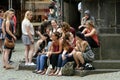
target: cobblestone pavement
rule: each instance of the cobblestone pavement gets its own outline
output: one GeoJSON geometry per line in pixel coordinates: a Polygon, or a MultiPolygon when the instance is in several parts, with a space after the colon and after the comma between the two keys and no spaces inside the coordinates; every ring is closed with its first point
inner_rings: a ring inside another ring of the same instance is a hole
{"type": "MultiPolygon", "coordinates": [[[[14,69],[10,70],[6,70],[2,68],[2,54],[0,54],[0,60],[1,58],[0,63],[0,80],[120,80],[120,72],[107,73],[103,74],[98,74],[88,75],[83,77],[77,76],[59,76],[61,77],[53,76],[49,76],[43,75],[32,73],[32,71],[22,70],[18,70],[14,69]]],[[[22,43],[20,42],[22,41],[18,41],[16,44],[16,46],[15,50],[17,50],[13,53],[12,60],[14,61],[13,65],[16,66],[16,65],[18,62],[18,61],[23,59],[24,57],[24,52],[23,54],[24,50],[24,47],[22,43]]]]}

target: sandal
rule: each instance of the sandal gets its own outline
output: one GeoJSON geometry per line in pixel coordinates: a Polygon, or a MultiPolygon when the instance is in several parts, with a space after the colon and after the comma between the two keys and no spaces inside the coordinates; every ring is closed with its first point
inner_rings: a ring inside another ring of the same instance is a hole
{"type": "Polygon", "coordinates": [[[38,74],[39,74],[43,72],[43,71],[40,70],[35,73],[38,74]]]}
{"type": "Polygon", "coordinates": [[[52,73],[48,74],[48,76],[54,76],[54,75],[53,71],[52,73]]]}
{"type": "Polygon", "coordinates": [[[44,70],[43,72],[39,74],[43,75],[47,72],[45,71],[44,70]]]}
{"type": "Polygon", "coordinates": [[[37,73],[37,70],[34,70],[31,72],[36,73],[37,73]]]}
{"type": "Polygon", "coordinates": [[[83,70],[85,68],[83,67],[77,67],[74,69],[79,70],[83,70]]]}
{"type": "Polygon", "coordinates": [[[61,71],[56,75],[58,76],[62,76],[62,72],[61,71]]]}

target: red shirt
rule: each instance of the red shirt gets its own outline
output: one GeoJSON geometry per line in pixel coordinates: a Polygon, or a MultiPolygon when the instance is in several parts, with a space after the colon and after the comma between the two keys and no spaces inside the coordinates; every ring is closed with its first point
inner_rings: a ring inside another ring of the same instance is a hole
{"type": "Polygon", "coordinates": [[[59,51],[59,44],[56,44],[54,41],[52,47],[53,45],[53,52],[55,52],[59,51]]]}
{"type": "Polygon", "coordinates": [[[13,16],[14,28],[16,32],[16,22],[17,24],[16,16],[13,16]]]}
{"type": "MultiPolygon", "coordinates": [[[[97,43],[98,47],[100,44],[99,43],[98,36],[99,35],[95,34],[91,36],[93,40],[97,43]]],[[[91,31],[87,29],[86,32],[86,34],[91,32],[91,31]]]]}

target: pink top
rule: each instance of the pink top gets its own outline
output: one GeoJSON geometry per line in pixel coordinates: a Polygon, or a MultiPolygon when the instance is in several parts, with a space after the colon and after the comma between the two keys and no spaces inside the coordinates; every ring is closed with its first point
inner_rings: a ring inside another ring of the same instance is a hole
{"type": "MultiPolygon", "coordinates": [[[[97,43],[98,47],[100,44],[99,43],[98,36],[99,35],[95,34],[91,36],[93,40],[97,43]]],[[[87,29],[86,32],[86,34],[91,32],[92,31],[87,29]]]]}
{"type": "Polygon", "coordinates": [[[53,52],[55,52],[59,51],[59,44],[56,44],[54,41],[53,44],[53,52]]]}

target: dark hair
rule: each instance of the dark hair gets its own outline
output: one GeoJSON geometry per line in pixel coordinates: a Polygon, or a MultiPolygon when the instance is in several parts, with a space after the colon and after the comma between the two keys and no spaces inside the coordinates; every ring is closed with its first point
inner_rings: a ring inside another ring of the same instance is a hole
{"type": "Polygon", "coordinates": [[[40,25],[39,29],[43,35],[43,33],[47,33],[45,31],[48,26],[51,25],[49,21],[43,21],[40,25]]]}
{"type": "Polygon", "coordinates": [[[76,31],[76,36],[82,39],[82,40],[86,40],[85,36],[84,35],[84,34],[79,31],[77,33],[76,31]]]}
{"type": "Polygon", "coordinates": [[[63,37],[67,40],[69,40],[70,35],[71,36],[70,32],[66,32],[68,33],[65,33],[65,37],[63,37]]]}
{"type": "Polygon", "coordinates": [[[53,33],[57,38],[58,40],[61,36],[59,32],[55,32],[53,33]]]}
{"type": "Polygon", "coordinates": [[[47,45],[50,40],[50,38],[48,34],[45,33],[42,35],[48,38],[42,42],[39,46],[39,48],[37,52],[38,54],[38,52],[42,52],[43,48],[44,49],[46,45],[46,43],[47,45]]]}
{"type": "Polygon", "coordinates": [[[56,19],[52,19],[51,22],[54,21],[56,24],[57,22],[57,20],[56,19]]]}
{"type": "Polygon", "coordinates": [[[46,39],[47,43],[50,41],[50,38],[48,34],[46,33],[45,33],[42,35],[48,38],[46,39]]]}
{"type": "Polygon", "coordinates": [[[52,3],[48,6],[49,8],[50,9],[54,9],[55,5],[56,4],[52,3]]]}

